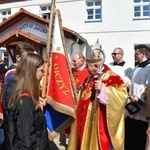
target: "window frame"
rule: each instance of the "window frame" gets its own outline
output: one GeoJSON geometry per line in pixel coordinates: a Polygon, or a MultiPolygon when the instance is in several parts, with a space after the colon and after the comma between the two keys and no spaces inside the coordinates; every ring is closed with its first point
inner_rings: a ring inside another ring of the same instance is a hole
{"type": "Polygon", "coordinates": [[[0,13],[0,22],[2,22],[9,18],[10,17],[12,13],[11,14],[11,9],[6,9],[8,10],[1,10],[0,13]]]}
{"type": "Polygon", "coordinates": [[[101,21],[102,19],[102,1],[100,0],[86,0],[86,21],[89,22],[101,21]],[[96,5],[96,3],[100,3],[100,5],[96,5]],[[98,12],[96,14],[96,11],[100,11],[98,12]],[[99,18],[96,18],[97,15],[99,18]],[[88,5],[89,2],[89,7],[88,5]]]}
{"type": "Polygon", "coordinates": [[[42,18],[46,19],[50,19],[50,16],[51,6],[47,5],[48,6],[40,6],[41,16],[42,18]],[[42,10],[42,8],[45,8],[45,10],[42,10]],[[44,18],[44,16],[45,16],[45,17],[44,18]]]}
{"type": "Polygon", "coordinates": [[[144,0],[133,0],[133,18],[136,19],[150,19],[150,0],[146,0],[149,2],[144,2],[144,0]],[[147,5],[149,9],[145,10],[147,9],[144,10],[144,6],[146,8],[147,5]],[[145,12],[145,14],[148,13],[148,15],[144,15],[145,12]],[[135,2],[138,1],[140,2],[135,2]],[[135,10],[138,9],[140,10],[135,10]]]}

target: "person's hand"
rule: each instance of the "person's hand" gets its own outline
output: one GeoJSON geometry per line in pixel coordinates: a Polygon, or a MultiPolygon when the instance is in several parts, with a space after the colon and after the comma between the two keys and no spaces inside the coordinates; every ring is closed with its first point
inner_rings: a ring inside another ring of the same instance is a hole
{"type": "Polygon", "coordinates": [[[129,82],[128,83],[127,81],[126,86],[128,89],[131,87],[131,83],[129,82]]]}
{"type": "Polygon", "coordinates": [[[95,82],[95,86],[94,86],[96,90],[102,91],[101,90],[102,86],[103,82],[102,84],[101,80],[96,80],[95,82]]]}
{"type": "Polygon", "coordinates": [[[138,97],[134,95],[135,96],[130,96],[131,100],[134,102],[138,102],[139,100],[139,98],[138,97]]]}
{"type": "Polygon", "coordinates": [[[46,98],[43,99],[42,97],[39,97],[39,101],[42,106],[46,106],[47,102],[46,98]]]}

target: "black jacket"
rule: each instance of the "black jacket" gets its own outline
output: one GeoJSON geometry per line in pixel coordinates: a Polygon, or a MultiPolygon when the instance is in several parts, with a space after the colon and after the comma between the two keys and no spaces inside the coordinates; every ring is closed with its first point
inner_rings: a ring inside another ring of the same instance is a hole
{"type": "Polygon", "coordinates": [[[2,104],[4,119],[4,125],[3,123],[5,134],[8,130],[8,109],[9,111],[8,106],[9,100],[13,90],[16,84],[16,80],[15,79],[11,79],[7,84],[3,86],[2,99],[2,104]]]}
{"type": "Polygon", "coordinates": [[[33,102],[31,98],[27,96],[22,96],[13,106],[9,111],[8,118],[8,130],[6,134],[6,146],[5,150],[48,150],[48,135],[47,131],[45,118],[44,113],[40,110],[35,111],[33,102]]]}

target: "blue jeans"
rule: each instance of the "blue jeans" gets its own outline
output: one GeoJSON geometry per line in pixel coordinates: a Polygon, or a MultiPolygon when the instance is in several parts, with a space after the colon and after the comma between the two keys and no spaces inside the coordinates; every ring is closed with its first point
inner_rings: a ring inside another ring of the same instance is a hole
{"type": "Polygon", "coordinates": [[[3,127],[0,127],[0,150],[1,150],[2,144],[3,146],[4,138],[4,131],[3,127]]]}

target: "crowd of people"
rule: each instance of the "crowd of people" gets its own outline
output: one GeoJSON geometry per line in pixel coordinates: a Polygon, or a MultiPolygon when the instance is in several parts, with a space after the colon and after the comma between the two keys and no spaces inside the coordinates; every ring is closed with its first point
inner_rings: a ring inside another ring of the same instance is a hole
{"type": "MultiPolygon", "coordinates": [[[[113,62],[107,64],[103,61],[104,57],[104,53],[100,48],[99,40],[91,48],[90,45],[85,57],[82,52],[75,53],[72,59],[72,72],[76,86],[78,98],[77,106],[75,107],[76,115],[76,119],[72,126],[67,134],[69,137],[68,150],[146,150],[150,149],[149,137],[150,127],[150,65],[148,57],[148,47],[145,45],[139,45],[135,46],[135,57],[137,64],[133,69],[129,63],[124,61],[124,52],[122,48],[116,47],[111,53],[113,62]]],[[[5,77],[3,80],[3,84],[1,96],[0,119],[0,150],[50,150],[51,148],[49,143],[48,134],[44,113],[44,107],[46,104],[46,99],[41,98],[41,89],[40,82],[44,74],[44,59],[36,53],[32,45],[26,42],[20,42],[16,48],[16,64],[12,64],[9,68],[4,71],[5,77]]]]}

